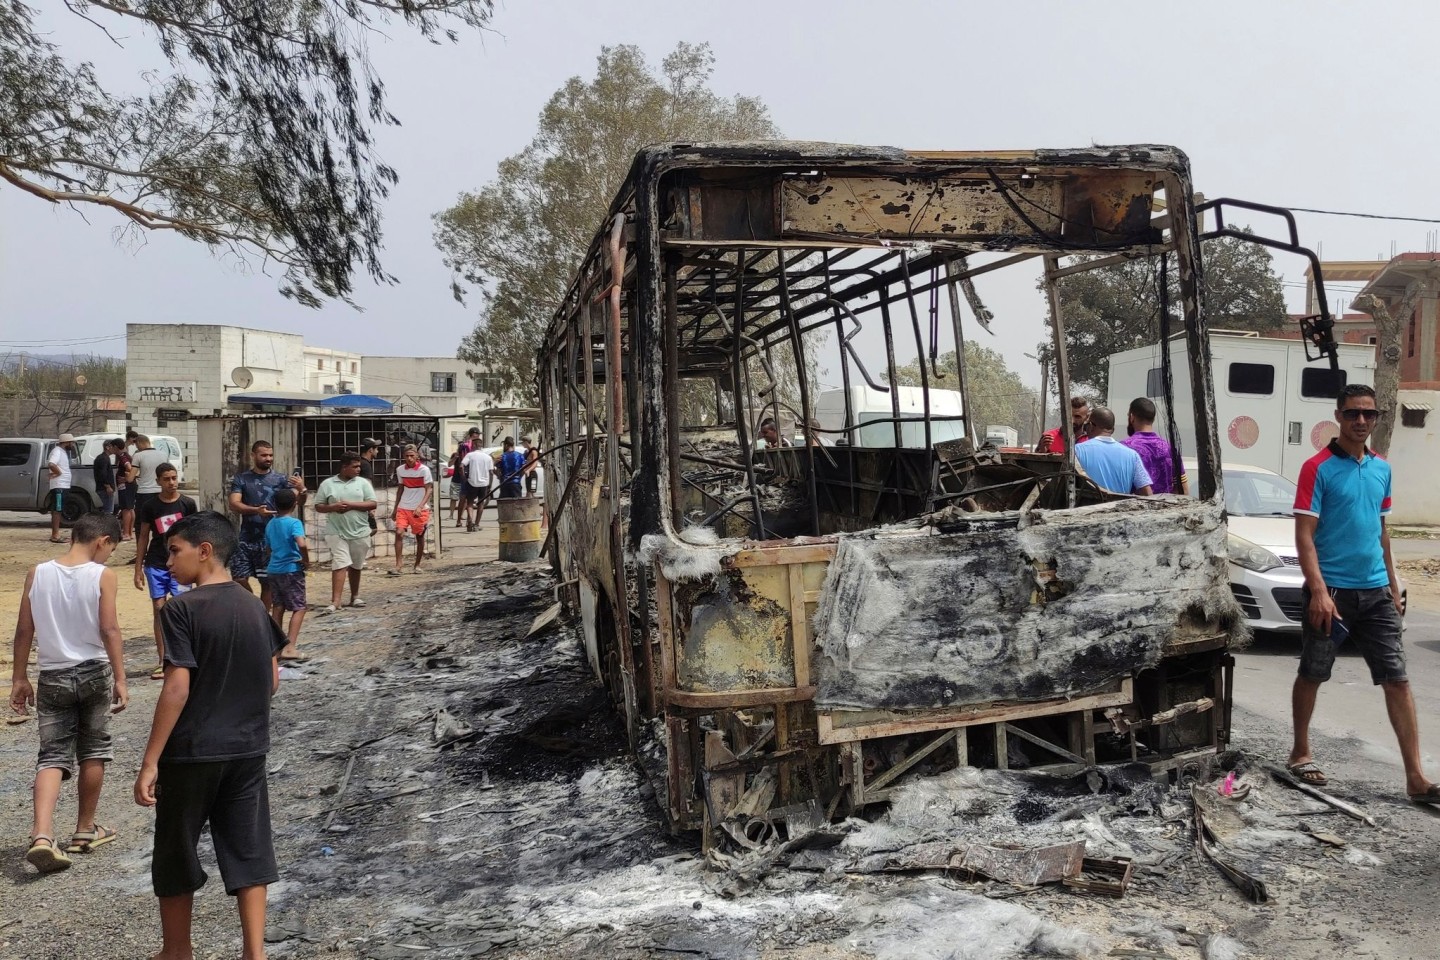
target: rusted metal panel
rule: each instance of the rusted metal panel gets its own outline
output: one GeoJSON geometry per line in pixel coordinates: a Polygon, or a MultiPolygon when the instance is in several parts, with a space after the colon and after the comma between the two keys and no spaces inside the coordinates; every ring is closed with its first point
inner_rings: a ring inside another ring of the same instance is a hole
{"type": "MultiPolygon", "coordinates": [[[[993,236],[1034,237],[1037,233],[1012,208],[1011,202],[983,175],[927,179],[907,177],[851,177],[823,176],[785,181],[780,185],[782,229],[785,234],[835,234],[885,238],[980,239],[993,236]]],[[[1025,198],[1034,208],[1026,213],[1039,229],[1057,236],[1063,224],[1064,186],[1058,179],[1033,180],[1025,198]]]]}
{"type": "Polygon", "coordinates": [[[1153,175],[1128,171],[1092,171],[1068,175],[982,172],[942,177],[874,177],[822,176],[783,180],[780,185],[781,228],[786,236],[813,234],[990,242],[1002,236],[1008,249],[1033,243],[1053,249],[1056,237],[1101,248],[1158,241],[1150,222],[1150,207],[1157,183],[1153,175]]]}
{"type": "Polygon", "coordinates": [[[686,584],[676,589],[682,632],[678,638],[676,687],[691,692],[713,692],[795,686],[795,670],[789,599],[789,578],[785,567],[775,566],[733,571],[702,584],[686,584]]]}
{"type": "Polygon", "coordinates": [[[817,727],[820,742],[826,744],[851,742],[919,733],[1041,716],[1076,712],[1129,704],[1134,700],[1133,679],[1125,678],[1110,691],[1082,697],[1033,703],[974,705],[958,709],[929,711],[861,711],[817,710],[817,727]]]}

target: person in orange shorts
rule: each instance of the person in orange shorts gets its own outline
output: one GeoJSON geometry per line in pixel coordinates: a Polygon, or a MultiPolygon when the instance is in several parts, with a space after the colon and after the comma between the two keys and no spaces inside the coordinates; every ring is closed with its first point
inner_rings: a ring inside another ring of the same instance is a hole
{"type": "Polygon", "coordinates": [[[405,447],[403,454],[404,462],[396,469],[396,479],[401,488],[400,495],[395,499],[391,515],[395,534],[394,567],[388,572],[392,576],[399,576],[402,572],[405,534],[407,530],[414,534],[416,542],[414,572],[420,572],[425,550],[425,534],[430,521],[430,507],[433,484],[433,476],[429,467],[420,461],[417,448],[411,445],[405,447]]]}

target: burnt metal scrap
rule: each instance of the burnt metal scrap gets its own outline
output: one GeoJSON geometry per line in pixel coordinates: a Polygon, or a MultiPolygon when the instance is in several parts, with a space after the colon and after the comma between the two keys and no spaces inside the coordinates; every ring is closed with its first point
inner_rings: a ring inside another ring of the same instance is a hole
{"type": "Polygon", "coordinates": [[[1113,683],[1131,672],[1155,667],[1170,645],[1224,646],[1241,621],[1223,574],[1224,523],[1217,507],[1196,504],[1181,512],[1133,501],[1045,515],[1027,526],[931,536],[921,540],[853,535],[841,540],[813,625],[820,648],[817,706],[830,709],[924,709],[971,703],[1069,697],[1113,683]],[[952,628],[963,623],[963,640],[952,628]]]}
{"type": "Polygon", "coordinates": [[[552,517],[551,556],[568,605],[580,614],[587,663],[605,685],[654,777],[664,813],[675,830],[701,830],[706,845],[742,848],[784,825],[770,810],[818,810],[827,822],[888,798],[904,778],[976,764],[1078,769],[1106,761],[1138,761],[1161,773],[1223,747],[1229,737],[1229,645],[1239,634],[1226,580],[1199,236],[1188,162],[1178,149],[1148,145],[1006,152],[922,152],[835,143],[663,144],[640,152],[545,335],[539,366],[547,445],[565,509],[552,517]],[[1057,389],[1070,394],[1059,278],[1119,258],[1174,258],[1196,420],[1198,501],[1166,496],[1140,503],[1098,490],[1066,456],[977,447],[963,350],[966,322],[995,323],[976,289],[996,270],[1038,269],[1051,300],[1057,389]],[[814,375],[816,342],[828,336],[838,358],[839,390],[823,392],[814,375]],[[1142,720],[1205,699],[1217,706],[1116,733],[1102,711],[1142,720]],[[947,343],[956,349],[959,376],[943,378],[935,360],[947,343]],[[920,389],[902,387],[897,370],[913,356],[920,389]],[[786,439],[757,442],[766,420],[786,439]]]}

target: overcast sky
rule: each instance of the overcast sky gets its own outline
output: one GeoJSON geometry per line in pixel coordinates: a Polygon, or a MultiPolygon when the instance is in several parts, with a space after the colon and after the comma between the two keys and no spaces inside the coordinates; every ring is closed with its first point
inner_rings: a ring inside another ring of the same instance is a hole
{"type": "MultiPolygon", "coordinates": [[[[34,341],[96,339],[73,349],[122,355],[126,322],[225,323],[298,332],[311,344],[380,354],[449,356],[475,321],[474,308],[456,304],[431,234],[431,215],[492,177],[497,162],[529,141],[540,107],[568,76],[591,76],[601,44],[637,43],[655,64],[679,41],[709,41],[716,55],[715,90],[761,96],[786,137],[932,149],[1071,147],[1100,143],[1169,143],[1188,151],[1200,191],[1278,204],[1404,216],[1440,217],[1435,167],[1440,128],[1433,122],[1440,7],[1432,3],[1210,2],[1199,4],[1032,2],[760,2],[686,3],[658,0],[601,5],[577,0],[508,0],[497,8],[495,33],[436,48],[398,26],[373,46],[400,128],[382,132],[382,151],[402,177],[386,207],[386,266],[402,283],[378,288],[362,275],[356,297],[364,313],[339,304],[312,311],[280,298],[275,279],[214,259],[202,245],[159,234],[138,250],[117,246],[105,211],[88,211],[89,221],[0,184],[0,348],[62,352],[34,341]]],[[[1302,239],[1331,259],[1367,259],[1427,248],[1439,225],[1301,215],[1302,239]]],[[[1027,380],[1038,379],[1024,354],[1042,337],[1043,304],[1027,276],[979,283],[996,316],[994,345],[1027,380]]],[[[56,40],[116,76],[137,60],[161,65],[148,36],[135,31],[123,55],[75,16],[52,10],[45,16],[56,40]]],[[[1292,309],[1302,305],[1304,262],[1279,257],[1292,309]]]]}

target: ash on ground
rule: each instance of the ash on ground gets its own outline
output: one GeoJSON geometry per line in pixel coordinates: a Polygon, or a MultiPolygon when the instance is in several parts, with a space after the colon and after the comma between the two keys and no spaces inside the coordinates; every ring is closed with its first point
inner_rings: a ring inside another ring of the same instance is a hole
{"type": "Polygon", "coordinates": [[[366,613],[328,617],[316,637],[327,655],[304,667],[277,702],[277,748],[271,757],[277,840],[290,861],[272,895],[271,949],[274,956],[433,957],[968,958],[1145,956],[1181,958],[1352,956],[1376,947],[1364,924],[1396,897],[1422,897],[1435,888],[1440,851],[1435,831],[1414,831],[1415,810],[1382,799],[1392,785],[1353,785],[1341,794],[1376,819],[1371,827],[1271,779],[1257,759],[1236,753],[1184,783],[1158,785],[1134,768],[1110,768],[1065,779],[963,768],[909,783],[871,817],[822,827],[823,842],[701,856],[696,838],[668,836],[650,786],[627,750],[624,727],[585,664],[576,627],[562,622],[527,638],[530,621],[552,603],[553,581],[543,565],[486,564],[455,570],[445,583],[417,587],[366,613]],[[1085,841],[1087,856],[1133,858],[1134,878],[1124,898],[1108,899],[1054,885],[1016,885],[948,871],[857,873],[847,867],[866,856],[951,840],[1002,847],[1085,841]],[[1228,766],[1250,792],[1211,828],[1230,863],[1265,884],[1269,902],[1256,904],[1197,850],[1189,788],[1215,791],[1228,766]],[[1337,919],[1330,903],[1343,901],[1354,920],[1337,919]]]}

